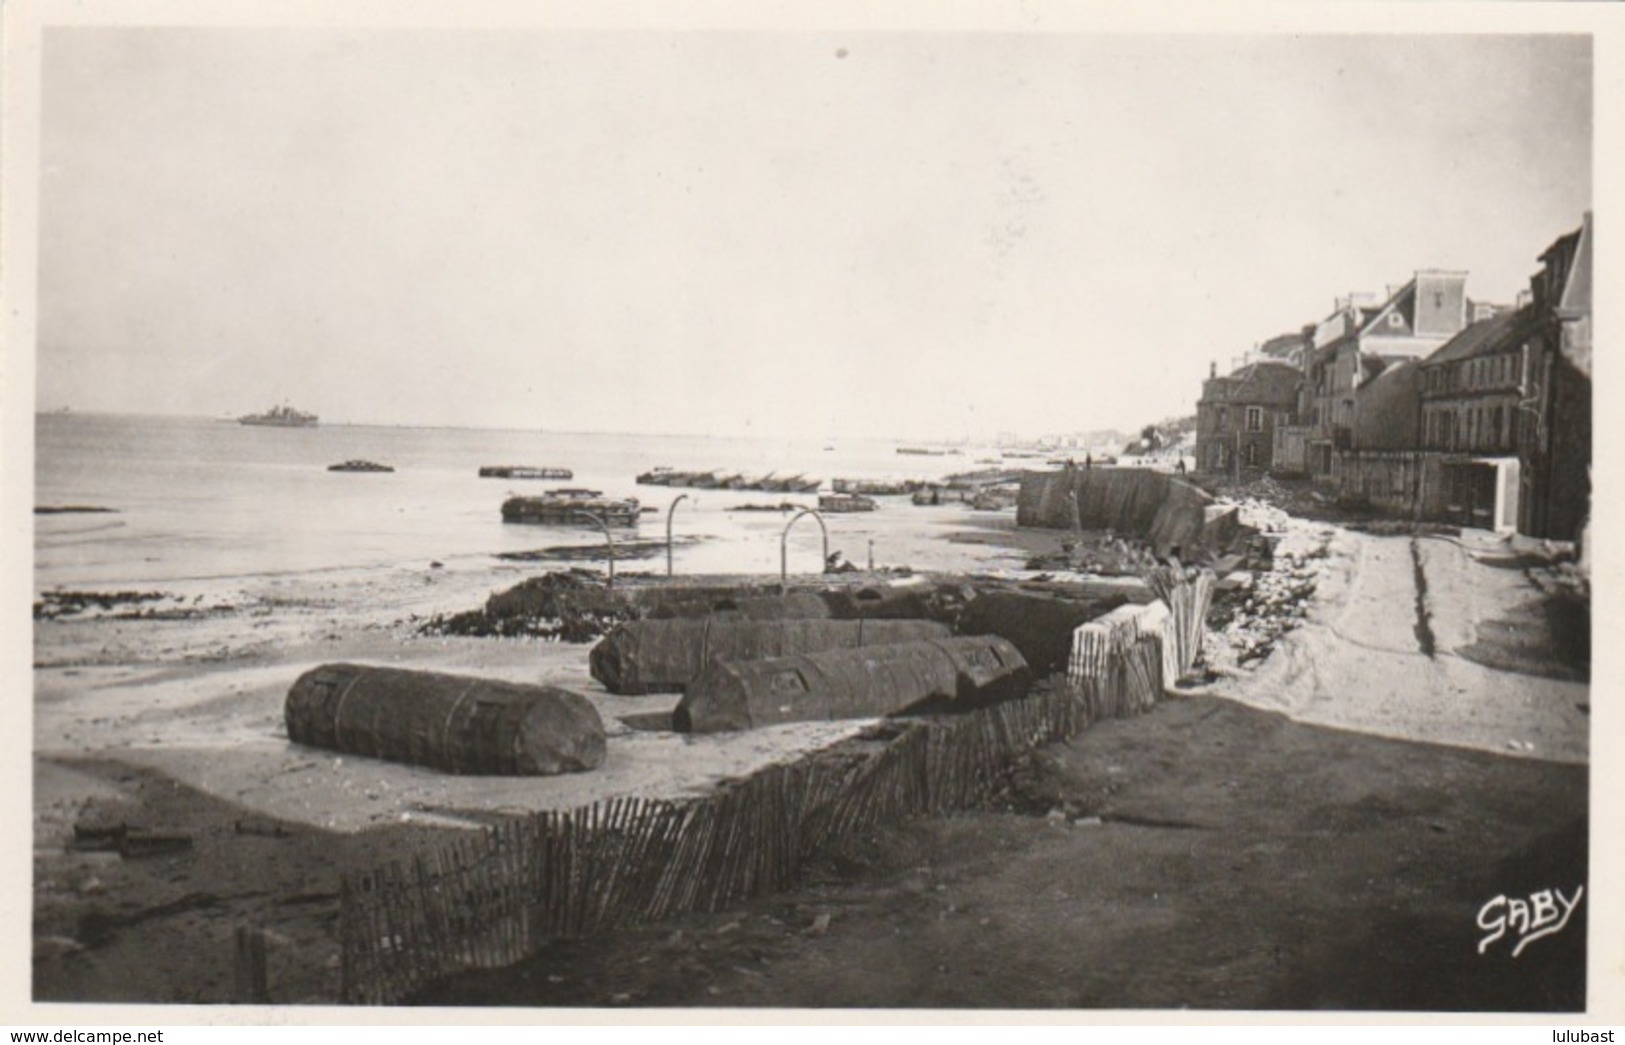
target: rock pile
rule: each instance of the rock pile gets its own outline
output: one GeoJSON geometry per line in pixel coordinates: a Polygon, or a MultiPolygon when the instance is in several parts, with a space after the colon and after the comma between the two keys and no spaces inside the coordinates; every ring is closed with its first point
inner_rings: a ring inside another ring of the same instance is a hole
{"type": "MultiPolygon", "coordinates": [[[[1209,618],[1210,637],[1218,641],[1208,660],[1215,662],[1229,661],[1239,666],[1267,656],[1282,635],[1302,624],[1319,578],[1320,563],[1326,556],[1326,536],[1323,532],[1317,542],[1306,545],[1302,539],[1280,541],[1267,571],[1232,574],[1217,596],[1209,618]]],[[[1288,530],[1303,524],[1289,519],[1288,530]]]]}
{"type": "Polygon", "coordinates": [[[1102,535],[1079,535],[1078,539],[1062,542],[1060,552],[1034,555],[1026,561],[1025,567],[1030,570],[1062,570],[1104,577],[1136,576],[1157,565],[1159,560],[1147,542],[1134,538],[1117,537],[1109,531],[1102,535]]]}
{"type": "Polygon", "coordinates": [[[1318,489],[1308,479],[1278,479],[1269,475],[1239,482],[1225,477],[1199,476],[1192,480],[1215,497],[1216,502],[1237,504],[1255,502],[1273,511],[1288,513],[1293,518],[1344,522],[1371,516],[1369,509],[1340,508],[1333,497],[1318,489]]]}
{"type": "Polygon", "coordinates": [[[448,616],[436,615],[419,628],[426,635],[538,638],[578,644],[595,641],[619,623],[641,615],[623,590],[608,588],[596,575],[585,570],[546,573],[491,596],[484,608],[448,616]]]}
{"type": "Polygon", "coordinates": [[[1217,503],[1221,505],[1234,505],[1237,509],[1239,521],[1244,525],[1249,526],[1261,532],[1274,534],[1288,532],[1294,519],[1288,512],[1267,500],[1256,497],[1245,498],[1221,498],[1217,503]]]}

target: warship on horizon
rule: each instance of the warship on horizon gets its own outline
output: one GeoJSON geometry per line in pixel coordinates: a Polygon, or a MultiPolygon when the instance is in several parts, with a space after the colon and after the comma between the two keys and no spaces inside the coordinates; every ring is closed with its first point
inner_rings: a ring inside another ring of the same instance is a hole
{"type": "Polygon", "coordinates": [[[264,413],[244,415],[237,419],[240,424],[247,425],[285,427],[316,427],[318,423],[318,415],[303,412],[286,405],[272,407],[264,413]]]}

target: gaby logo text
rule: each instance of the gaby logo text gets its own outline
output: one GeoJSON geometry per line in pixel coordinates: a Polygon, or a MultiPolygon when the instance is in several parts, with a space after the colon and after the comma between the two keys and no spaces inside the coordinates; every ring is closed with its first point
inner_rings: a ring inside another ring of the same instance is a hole
{"type": "Polygon", "coordinates": [[[1506,936],[1510,930],[1516,934],[1516,942],[1511,951],[1512,957],[1517,957],[1528,944],[1539,938],[1553,934],[1564,928],[1583,894],[1583,885],[1579,885],[1570,899],[1559,888],[1547,889],[1531,894],[1527,900],[1500,895],[1487,902],[1478,912],[1477,925],[1488,933],[1478,943],[1478,953],[1482,955],[1492,944],[1506,936]]]}

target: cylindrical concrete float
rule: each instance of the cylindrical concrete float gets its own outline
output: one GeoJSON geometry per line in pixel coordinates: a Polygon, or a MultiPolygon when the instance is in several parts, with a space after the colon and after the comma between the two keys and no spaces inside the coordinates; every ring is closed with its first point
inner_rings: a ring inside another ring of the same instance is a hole
{"type": "Polygon", "coordinates": [[[936,593],[935,587],[927,585],[880,585],[856,589],[833,589],[822,592],[821,596],[829,608],[829,615],[836,619],[931,619],[935,617],[934,597],[936,593]]]}
{"type": "Polygon", "coordinates": [[[825,599],[815,592],[775,595],[728,596],[724,595],[703,596],[692,599],[667,598],[647,614],[649,619],[693,619],[709,617],[724,619],[765,621],[811,619],[827,619],[833,615],[825,599]]]}
{"type": "Polygon", "coordinates": [[[595,708],[584,697],[560,689],[427,672],[336,663],[311,669],[295,681],[284,704],[289,738],[298,743],[365,756],[421,765],[452,773],[494,775],[548,775],[591,770],[602,764],[606,753],[605,728],[595,708]]]}
{"type": "Polygon", "coordinates": [[[969,603],[959,618],[958,630],[961,635],[997,635],[1011,641],[1021,653],[1034,673],[1040,677],[1066,670],[1076,628],[1127,601],[1121,594],[1083,602],[1024,592],[992,592],[978,596],[969,603]]]}
{"type": "Polygon", "coordinates": [[[673,717],[679,732],[706,733],[747,729],[783,722],[875,717],[942,705],[959,711],[1025,695],[1032,679],[1026,663],[1012,643],[995,635],[910,642],[745,662],[718,661],[706,669],[689,687],[673,717]]]}
{"type": "Polygon", "coordinates": [[[591,675],[613,693],[628,695],[681,691],[714,659],[745,661],[807,653],[949,637],[947,625],[926,621],[849,621],[821,620],[745,621],[709,619],[634,620],[617,626],[594,647],[590,656],[591,675]]]}

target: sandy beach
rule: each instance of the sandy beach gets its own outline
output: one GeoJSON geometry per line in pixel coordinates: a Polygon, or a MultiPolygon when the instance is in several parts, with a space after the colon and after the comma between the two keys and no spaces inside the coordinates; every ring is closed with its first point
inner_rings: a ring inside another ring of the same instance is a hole
{"type": "MultiPolygon", "coordinates": [[[[680,797],[857,733],[868,721],[788,724],[742,734],[694,737],[633,726],[676,705],[676,696],[616,697],[589,678],[586,644],[423,635],[424,620],[481,606],[487,596],[539,571],[528,565],[472,556],[433,567],[419,564],[245,578],[164,593],[167,598],[82,616],[35,622],[34,805],[36,997],[144,1001],[230,1001],[230,936],[237,924],[265,924],[281,942],[270,962],[280,1001],[332,998],[337,959],[331,921],[338,877],[414,851],[443,832],[477,828],[499,817],[625,796],[680,797]],[[289,684],[311,666],[336,662],[388,665],[561,686],[587,695],[607,723],[610,756],[597,772],[546,778],[472,778],[301,747],[287,741],[282,708],[289,684]],[[189,835],[195,847],[187,860],[126,860],[73,849],[74,826],[120,823],[189,835]]],[[[1388,610],[1413,571],[1408,538],[1381,538],[1296,520],[1275,541],[1293,555],[1314,553],[1319,586],[1306,623],[1261,662],[1223,668],[1205,692],[1310,722],[1402,739],[1421,739],[1526,758],[1586,761],[1586,683],[1501,672],[1459,656],[1484,622],[1537,592],[1521,572],[1488,566],[1499,546],[1493,537],[1421,542],[1435,573],[1461,578],[1429,591],[1440,651],[1424,656],[1388,610]],[[1454,683],[1460,699],[1441,702],[1438,687],[1454,683]],[[1384,657],[1381,680],[1360,665],[1384,657]]],[[[897,504],[842,526],[838,537],[892,550],[877,566],[897,570],[868,580],[919,584],[924,573],[1031,578],[1027,558],[1057,552],[1066,533],[1015,529],[1011,514],[897,504]]],[[[726,548],[714,544],[695,557],[713,568],[727,562],[726,548]]],[[[776,514],[759,525],[763,534],[783,527],[776,514]]],[[[1226,647],[1218,635],[1212,659],[1223,666],[1226,647]]]]}
{"type": "MultiPolygon", "coordinates": [[[[615,697],[589,678],[586,646],[530,640],[424,636],[419,629],[429,617],[479,608],[488,596],[549,568],[471,557],[435,569],[417,565],[239,579],[230,586],[173,591],[174,598],[79,619],[43,621],[36,624],[34,749],[38,760],[103,757],[162,772],[207,793],[223,795],[249,812],[343,832],[455,810],[506,812],[574,806],[622,794],[680,796],[793,751],[816,747],[861,728],[861,723],[787,725],[742,736],[694,737],[634,730],[619,718],[672,710],[676,696],[615,697]],[[330,756],[288,744],[281,705],[294,678],[317,664],[337,662],[377,664],[555,685],[585,693],[599,708],[613,741],[609,762],[595,773],[525,781],[466,780],[405,766],[330,756]],[[345,771],[325,787],[309,769],[337,762],[345,771]],[[355,802],[351,790],[374,797],[355,802]],[[151,611],[156,619],[129,619],[151,611]]],[[[924,572],[1008,574],[1026,559],[1021,545],[1057,544],[1050,534],[1010,541],[1009,512],[997,517],[957,507],[934,508],[926,526],[909,506],[900,503],[839,532],[843,538],[880,541],[897,556],[886,563],[924,572]]],[[[36,801],[38,847],[59,844],[71,827],[72,795],[59,800],[47,779],[36,801]]],[[[727,562],[726,550],[710,547],[691,557],[714,568],[727,562]]],[[[764,584],[777,578],[712,569],[705,574],[764,584]]],[[[622,568],[623,583],[636,583],[640,563],[622,568]]],[[[887,575],[885,582],[907,584],[907,576],[887,575]]],[[[772,512],[774,534],[784,520],[772,512]]]]}

